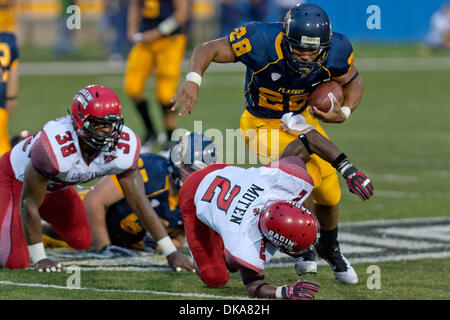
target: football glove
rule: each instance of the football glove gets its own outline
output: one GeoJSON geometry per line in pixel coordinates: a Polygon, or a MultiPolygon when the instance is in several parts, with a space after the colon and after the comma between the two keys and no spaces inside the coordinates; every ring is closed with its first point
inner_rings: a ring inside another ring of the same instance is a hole
{"type": "Polygon", "coordinates": [[[301,279],[289,286],[285,286],[281,288],[281,293],[284,299],[295,300],[311,300],[315,299],[314,294],[318,292],[320,285],[315,282],[301,279]]]}
{"type": "Polygon", "coordinates": [[[346,159],[344,159],[336,166],[337,170],[341,173],[346,180],[350,192],[355,194],[362,200],[368,200],[374,193],[374,188],[372,183],[368,177],[362,172],[357,170],[357,168],[350,162],[346,159]]]}

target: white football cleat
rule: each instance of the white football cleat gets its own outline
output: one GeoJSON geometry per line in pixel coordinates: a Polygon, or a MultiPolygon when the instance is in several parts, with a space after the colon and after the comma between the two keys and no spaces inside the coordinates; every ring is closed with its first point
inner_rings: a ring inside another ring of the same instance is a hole
{"type": "Polygon", "coordinates": [[[343,254],[342,256],[343,259],[346,264],[347,270],[342,272],[334,272],[335,277],[338,281],[349,284],[357,284],[358,282],[358,277],[355,271],[343,254]]]}
{"type": "Polygon", "coordinates": [[[312,273],[316,274],[317,272],[317,264],[315,260],[316,256],[313,250],[309,249],[304,253],[304,254],[296,259],[295,265],[295,269],[298,275],[303,275],[307,273],[312,273]]]}
{"type": "Polygon", "coordinates": [[[357,274],[343,254],[340,251],[339,243],[337,242],[334,247],[326,247],[319,242],[315,246],[318,255],[328,263],[333,270],[336,279],[341,282],[349,284],[358,284],[358,279],[357,274]]]}

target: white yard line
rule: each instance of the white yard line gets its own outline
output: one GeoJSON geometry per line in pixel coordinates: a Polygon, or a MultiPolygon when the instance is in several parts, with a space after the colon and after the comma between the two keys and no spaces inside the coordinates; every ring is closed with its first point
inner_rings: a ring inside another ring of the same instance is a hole
{"type": "MultiPolygon", "coordinates": [[[[74,75],[123,74],[125,70],[125,63],[117,64],[113,65],[106,61],[75,61],[73,62],[21,62],[19,70],[20,75],[74,75]]],[[[363,72],[424,71],[441,71],[450,70],[450,57],[392,57],[388,58],[361,58],[357,60],[357,66],[359,71],[363,72]]],[[[216,72],[227,73],[245,72],[245,68],[243,64],[239,63],[231,64],[218,64],[214,63],[208,68],[208,73],[212,73],[216,72]]],[[[186,70],[187,60],[183,62],[183,70],[186,70]]]]}
{"type": "Polygon", "coordinates": [[[432,217],[430,218],[413,218],[403,219],[381,220],[370,220],[366,221],[348,222],[339,223],[339,226],[352,227],[369,226],[374,225],[379,226],[390,225],[398,223],[409,224],[416,224],[419,222],[433,223],[444,222],[450,222],[450,217],[432,217]]]}
{"type": "Polygon", "coordinates": [[[207,294],[189,293],[184,293],[164,292],[149,290],[136,290],[114,289],[108,289],[92,288],[82,287],[78,289],[74,288],[69,288],[65,286],[52,285],[36,283],[20,283],[9,281],[0,281],[0,285],[4,285],[24,287],[29,287],[46,288],[66,290],[74,290],[93,291],[97,292],[118,293],[131,293],[146,294],[163,295],[183,297],[188,297],[205,298],[216,299],[239,300],[252,300],[248,297],[236,296],[224,296],[207,294]]]}
{"type": "MultiPolygon", "coordinates": [[[[430,193],[416,192],[397,191],[393,190],[383,190],[375,189],[375,196],[380,197],[389,198],[412,199],[449,199],[450,201],[450,193],[428,192],[430,193]]],[[[346,196],[350,196],[350,194],[346,194],[346,196]]]]}

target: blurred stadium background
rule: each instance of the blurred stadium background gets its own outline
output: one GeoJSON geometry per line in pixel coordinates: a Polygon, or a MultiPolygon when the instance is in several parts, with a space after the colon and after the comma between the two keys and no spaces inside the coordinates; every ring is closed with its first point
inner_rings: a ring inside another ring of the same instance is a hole
{"type": "MultiPolygon", "coordinates": [[[[328,12],[334,29],[348,36],[354,45],[355,61],[366,87],[361,104],[349,121],[341,125],[325,125],[328,134],[374,181],[376,196],[366,204],[343,189],[341,222],[396,219],[449,217],[450,189],[450,75],[449,24],[448,19],[443,44],[439,45],[433,40],[432,29],[436,14],[450,2],[442,0],[419,1],[355,0],[326,1],[326,0],[307,1],[318,4],[328,12]],[[380,29],[368,29],[367,21],[373,13],[366,10],[373,5],[380,7],[381,22],[380,29]]],[[[20,46],[20,78],[18,107],[10,120],[9,129],[11,135],[25,129],[37,132],[48,120],[65,115],[74,94],[79,88],[92,83],[104,84],[117,92],[123,103],[126,124],[143,136],[144,129],[122,86],[126,56],[130,45],[123,39],[127,1],[115,0],[108,1],[92,0],[75,1],[81,7],[81,30],[68,31],[61,28],[60,17],[66,17],[64,9],[73,1],[41,0],[19,0],[18,5],[18,38],[20,46]]],[[[450,244],[447,237],[443,258],[376,263],[382,268],[382,290],[368,290],[365,283],[367,263],[354,266],[360,276],[360,285],[352,287],[337,284],[329,267],[321,266],[315,279],[323,285],[318,299],[450,299],[447,280],[450,267],[450,244]]],[[[251,20],[278,21],[288,7],[293,6],[298,1],[280,0],[192,0],[192,18],[189,25],[189,47],[186,60],[197,43],[224,35],[240,24],[251,20]]],[[[230,66],[213,65],[205,76],[198,103],[193,114],[180,119],[178,126],[192,130],[194,120],[203,120],[202,129],[216,128],[222,131],[239,127],[239,118],[243,108],[244,67],[238,64],[230,66]]],[[[245,291],[236,274],[227,286],[219,292],[204,287],[195,275],[183,274],[175,277],[163,272],[150,272],[143,274],[91,271],[81,279],[87,285],[107,289],[133,289],[245,296],[245,291]]],[[[60,291],[54,288],[22,288],[19,292],[15,286],[0,286],[5,293],[2,298],[30,299],[39,292],[39,298],[68,298],[73,299],[100,298],[134,299],[174,298],[153,293],[87,292],[60,291]]],[[[0,270],[0,280],[65,285],[66,275],[37,275],[31,271],[15,272],[0,270]]],[[[267,278],[279,283],[292,281],[296,276],[292,268],[277,268],[268,270],[267,278]]],[[[147,91],[153,106],[157,105],[153,95],[153,82],[151,78],[147,91]]],[[[155,107],[152,111],[155,117],[160,117],[160,109],[155,107]]],[[[234,159],[223,156],[225,161],[233,163],[234,159]]]]}

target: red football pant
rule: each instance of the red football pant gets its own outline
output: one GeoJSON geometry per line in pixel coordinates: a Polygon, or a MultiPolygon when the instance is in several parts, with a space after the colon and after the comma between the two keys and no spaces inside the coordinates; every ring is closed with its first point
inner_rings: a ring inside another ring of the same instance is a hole
{"type": "Polygon", "coordinates": [[[224,255],[224,247],[222,239],[214,230],[210,228],[198,219],[196,213],[196,208],[194,202],[195,193],[200,183],[205,176],[213,171],[221,169],[227,165],[221,164],[214,164],[193,173],[184,181],[179,193],[179,202],[181,210],[188,243],[199,272],[199,276],[204,283],[210,287],[219,287],[225,285],[229,279],[229,274],[226,265],[224,255]]]}
{"type": "MultiPolygon", "coordinates": [[[[21,222],[20,209],[20,200],[22,188],[22,183],[15,179],[14,173],[11,167],[9,152],[0,158],[0,260],[1,266],[11,269],[23,269],[28,267],[30,263],[30,259],[26,241],[24,235],[21,222]]],[[[71,187],[64,190],[47,193],[42,204],[39,209],[39,213],[42,219],[51,224],[57,234],[72,247],[78,250],[88,249],[92,241],[90,230],[84,206],[75,189],[71,187]]]]}

